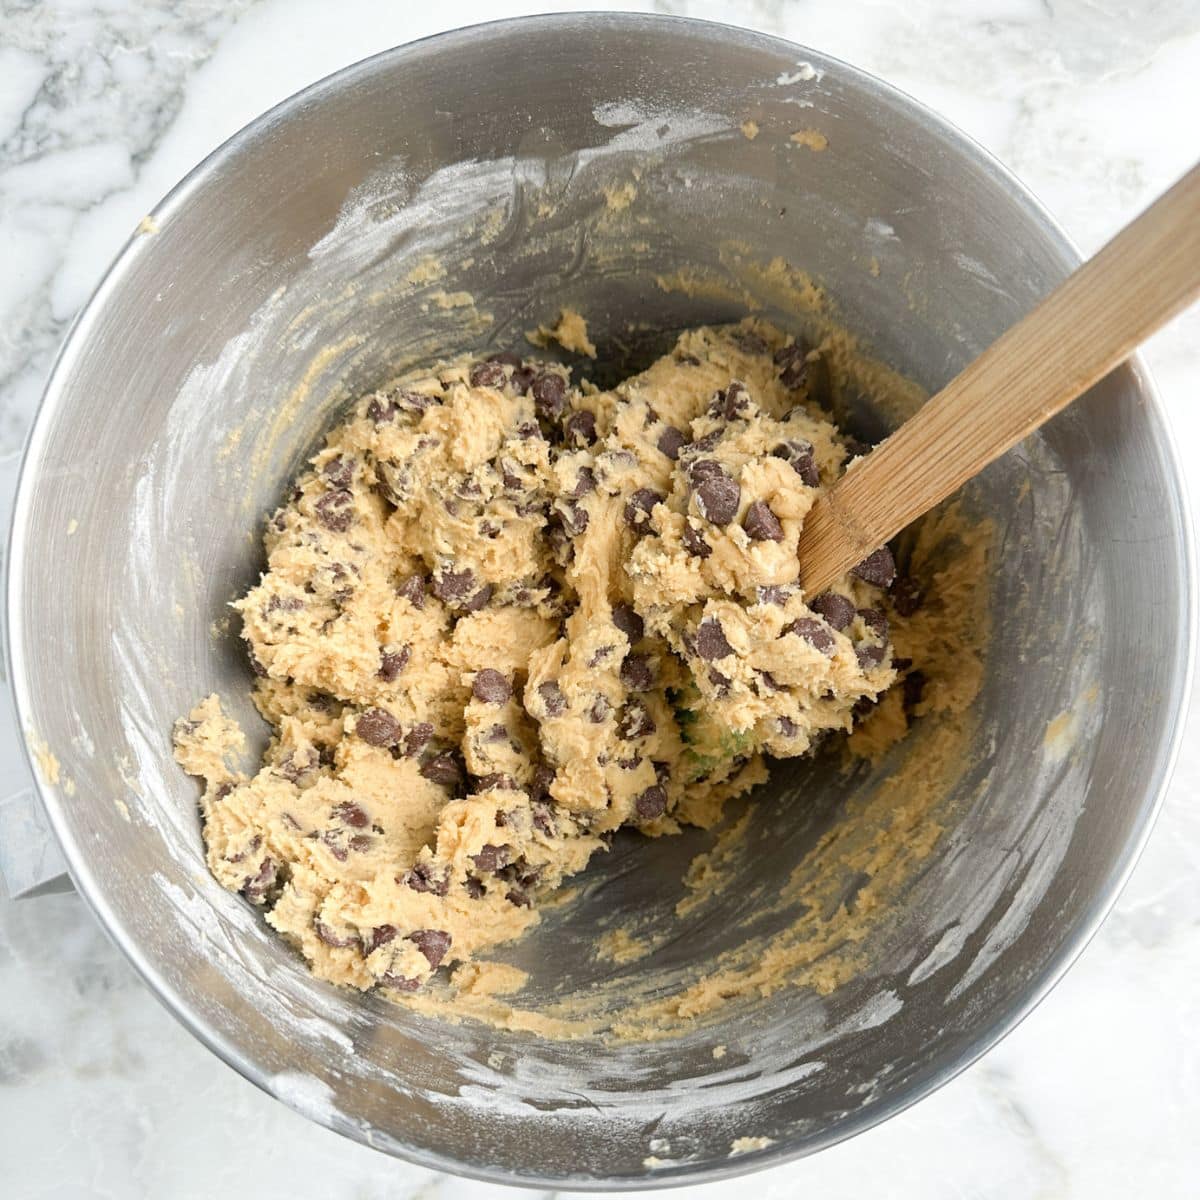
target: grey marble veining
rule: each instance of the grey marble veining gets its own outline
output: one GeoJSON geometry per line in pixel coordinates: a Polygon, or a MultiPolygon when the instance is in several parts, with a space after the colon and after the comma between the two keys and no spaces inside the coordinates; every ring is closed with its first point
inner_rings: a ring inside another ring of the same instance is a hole
{"type": "Polygon", "coordinates": [[[106,202],[127,193],[181,112],[188,83],[246,7],[248,0],[229,3],[145,5],[6,4],[0,20],[0,212],[9,276],[0,301],[0,456],[19,448],[46,371],[64,331],[119,243],[103,213],[106,202]]]}
{"type": "MultiPolygon", "coordinates": [[[[0,5],[0,490],[6,507],[17,455],[58,340],[113,255],[147,209],[200,158],[264,108],[325,73],[387,46],[445,28],[518,12],[587,7],[450,0],[437,7],[342,0],[141,3],[136,0],[9,1],[0,5]]],[[[1200,712],[1192,711],[1185,749],[1161,820],[1129,887],[1093,945],[1046,1002],[1004,1043],[947,1087],[890,1123],[813,1159],[744,1181],[685,1190],[688,1197],[790,1196],[947,1198],[1193,1196],[1200,1166],[1200,712]]],[[[515,1192],[436,1176],[392,1161],[311,1125],[254,1089],[201,1047],[157,1005],[76,896],[0,904],[0,1196],[29,1197],[327,1196],[332,1198],[501,1197],[515,1192]]],[[[1200,5],[1194,0],[904,0],[667,0],[623,5],[745,24],[819,47],[889,79],[947,115],[1019,172],[1088,252],[1187,168],[1197,152],[1194,115],[1200,112],[1200,5]]],[[[1191,312],[1153,340],[1147,354],[1180,438],[1195,497],[1200,494],[1200,314],[1191,312]]],[[[17,778],[11,733],[0,737],[0,787],[17,778]]]]}

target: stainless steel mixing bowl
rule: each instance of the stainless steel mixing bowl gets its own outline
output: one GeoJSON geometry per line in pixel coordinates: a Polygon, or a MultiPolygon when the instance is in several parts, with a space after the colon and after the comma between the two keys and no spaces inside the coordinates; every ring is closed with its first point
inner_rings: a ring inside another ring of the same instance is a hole
{"type": "MultiPolygon", "coordinates": [[[[566,302],[583,309],[607,355],[644,358],[669,329],[738,316],[751,301],[789,327],[799,322],[745,264],[780,256],[817,276],[877,355],[931,389],[946,380],[1068,273],[1077,255],[1027,191],[960,133],[878,80],[796,45],[724,27],[656,17],[542,17],[459,31],[382,54],[319,83],[256,121],[195,170],[140,227],[76,325],[53,373],[25,461],[13,532],[9,600],[12,677],[24,726],[61,760],[62,777],[42,793],[78,888],[155,992],[198,1037],[250,1079],[311,1117],[373,1146],[436,1167],[510,1181],[611,1189],[717,1178],[828,1146],[895,1113],[960,1071],[1035,1005],[1098,926],[1147,835],[1169,769],[1189,672],[1191,599],[1185,505],[1159,408],[1142,367],[1132,362],[971,486],[969,501],[1000,529],[991,577],[995,625],[971,763],[940,811],[946,831],[895,907],[869,928],[862,971],[827,996],[801,986],[733,1005],[716,1022],[649,1044],[557,1043],[468,1023],[454,1025],[320,983],[240,898],[218,888],[204,868],[194,785],[171,762],[169,726],[201,696],[219,690],[250,725],[249,672],[224,607],[259,571],[259,524],[344,397],[414,360],[485,344],[507,345],[566,302]],[[664,291],[655,277],[700,267],[729,284],[664,291]],[[787,140],[800,127],[828,136],[820,154],[787,140]],[[1074,740],[1045,736],[1061,712],[1074,740]],[[765,1139],[746,1155],[729,1156],[740,1137],[765,1139]]],[[[888,762],[847,777],[808,763],[778,769],[756,805],[740,878],[661,950],[656,967],[682,975],[744,935],[747,898],[779,884],[855,797],[888,787],[888,762]]],[[[625,912],[668,924],[685,862],[707,841],[701,833],[651,844],[631,836],[589,872],[585,894],[511,954],[532,973],[529,1001],[634,980],[648,965],[606,966],[591,952],[597,922],[625,912]]]]}

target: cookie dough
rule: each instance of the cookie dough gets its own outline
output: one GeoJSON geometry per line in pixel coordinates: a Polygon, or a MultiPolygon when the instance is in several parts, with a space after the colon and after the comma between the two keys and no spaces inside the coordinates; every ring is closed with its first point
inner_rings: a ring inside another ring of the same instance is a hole
{"type": "Polygon", "coordinates": [[[415,992],[440,968],[473,961],[537,923],[539,906],[626,825],[653,837],[716,823],[727,800],[766,778],[765,757],[799,756],[852,723],[906,675],[896,694],[919,693],[919,664],[894,658],[890,633],[922,600],[884,548],[819,597],[797,587],[796,536],[813,501],[863,448],[837,431],[824,408],[822,355],[753,318],[733,327],[684,333],[671,353],[609,392],[572,380],[567,368],[507,353],[444,365],[364,398],[332,434],[266,528],[267,572],[237,604],[256,679],[254,701],[274,733],[260,768],[243,772],[244,736],[212,695],[175,727],[177,760],[205,783],[202,806],[209,864],[218,881],[266,910],[266,920],[298,947],[318,975],[341,984],[415,992]]]}

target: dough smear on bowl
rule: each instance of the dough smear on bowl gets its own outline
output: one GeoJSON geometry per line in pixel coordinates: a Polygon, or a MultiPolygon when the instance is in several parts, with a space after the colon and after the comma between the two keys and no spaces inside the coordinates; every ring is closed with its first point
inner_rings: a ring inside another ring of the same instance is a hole
{"type": "Polygon", "coordinates": [[[821,404],[822,358],[760,320],[684,333],[671,353],[610,391],[572,382],[567,368],[506,353],[442,366],[362,399],[329,438],[266,529],[267,573],[237,604],[256,676],[254,702],[275,733],[256,774],[237,769],[245,738],[212,695],[175,727],[178,761],[206,783],[202,803],[209,864],[218,881],[258,905],[323,978],[364,989],[419,990],[439,967],[470,961],[537,924],[539,905],[625,825],[654,836],[715,824],[726,801],[766,779],[764,758],[803,755],[829,734],[845,730],[894,684],[900,730],[921,689],[921,663],[894,657],[891,638],[922,600],[883,548],[822,596],[805,596],[797,586],[796,536],[819,490],[832,484],[862,448],[838,432],[821,404]]]}

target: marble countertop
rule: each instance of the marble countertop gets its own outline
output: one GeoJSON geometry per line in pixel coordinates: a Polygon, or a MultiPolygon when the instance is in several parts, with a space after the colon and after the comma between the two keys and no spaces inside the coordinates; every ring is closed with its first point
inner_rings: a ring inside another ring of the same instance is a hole
{"type": "MultiPolygon", "coordinates": [[[[363,0],[0,0],[0,490],[10,489],[19,451],[55,347],[114,252],[145,211],[202,155],[268,106],[326,73],[386,47],[443,29],[504,15],[591,6],[448,0],[432,8],[363,0]]],[[[1200,709],[1193,705],[1181,759],[1157,829],[1116,910],[1064,982],[1009,1038],[951,1084],[891,1122],[818,1156],[740,1181],[682,1191],[688,1197],[784,1196],[938,1198],[1193,1196],[1200,1168],[1200,709]]],[[[0,1192],[15,1199],[320,1195],[335,1200],[511,1196],[514,1191],[439,1176],[386,1158],[306,1122],[225,1067],[161,1009],[74,894],[0,903],[0,1192]]],[[[997,154],[1032,187],[1088,253],[1186,169],[1196,153],[1195,114],[1200,113],[1200,6],[1193,0],[1131,5],[1125,0],[662,0],[625,6],[736,22],[804,42],[879,74],[941,111],[997,154]]],[[[1195,496],[1200,496],[1200,314],[1197,308],[1155,338],[1145,351],[1175,425],[1195,496]]],[[[0,741],[0,790],[16,773],[10,739],[0,741]]]]}

